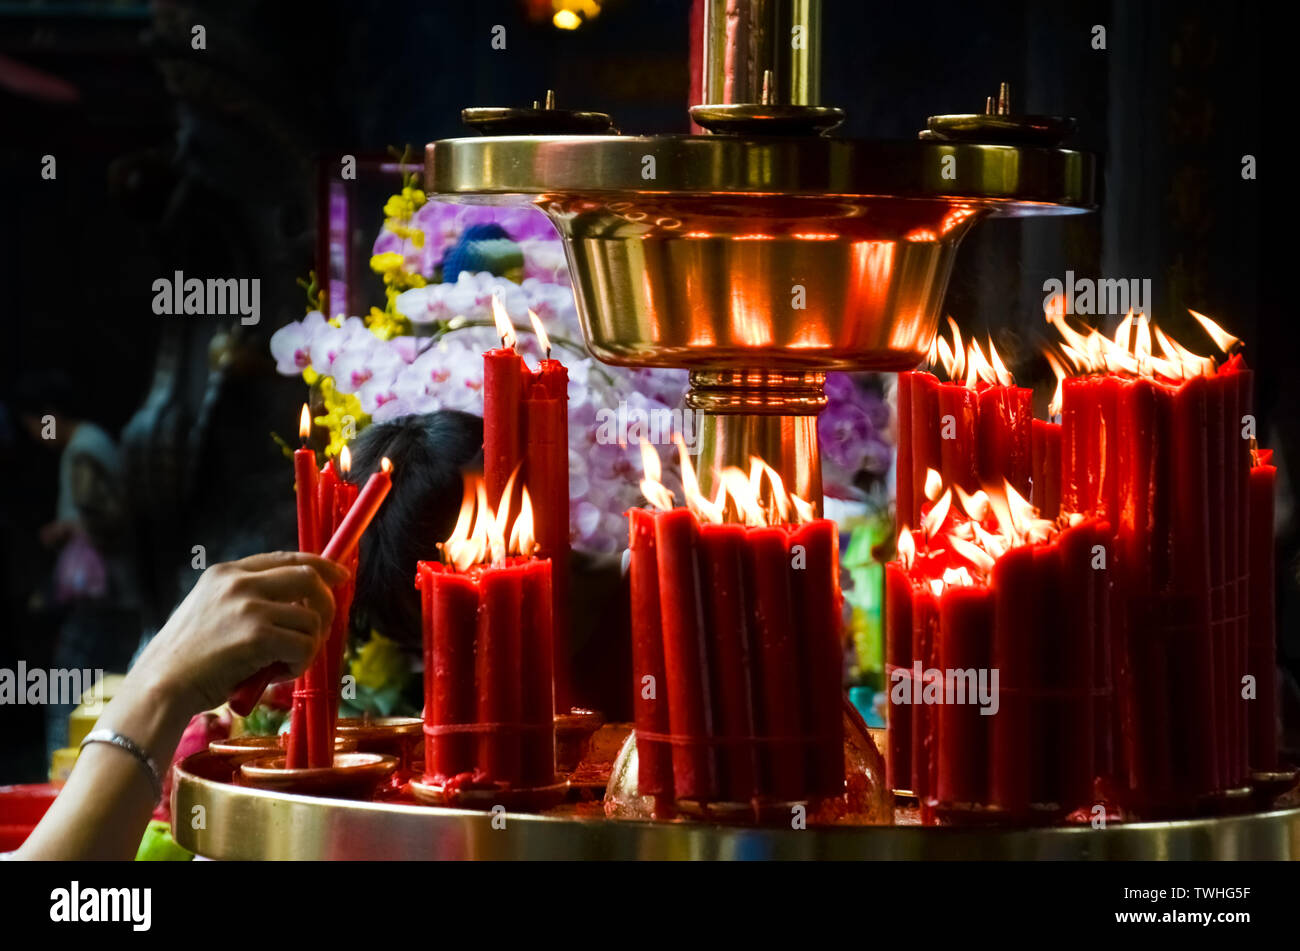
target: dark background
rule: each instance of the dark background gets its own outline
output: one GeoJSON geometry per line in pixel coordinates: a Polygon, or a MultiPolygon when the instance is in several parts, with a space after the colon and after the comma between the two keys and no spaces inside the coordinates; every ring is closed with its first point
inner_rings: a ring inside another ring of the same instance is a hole
{"type": "MultiPolygon", "coordinates": [[[[303,395],[302,382],[276,376],[266,343],[272,330],[303,312],[296,280],[314,266],[316,158],[344,152],[372,154],[459,133],[462,106],[526,104],[554,88],[560,105],[611,112],[624,132],[686,132],[688,0],[607,0],[600,17],[571,33],[553,28],[545,0],[294,2],[0,2],[0,404],[26,373],[58,368],[75,381],[77,410],[122,438],[135,507],[145,597],[140,626],[156,629],[191,581],[190,546],[204,543],[212,560],[294,542],[284,461],[269,432],[291,433],[303,395]],[[151,282],[180,268],[193,276],[237,275],[262,279],[262,324],[233,333],[231,322],[153,316],[151,282]],[[57,157],[58,179],[42,181],[39,162],[46,153],[57,157]],[[490,49],[490,30],[507,26],[507,50],[490,49]],[[191,26],[205,26],[207,49],[191,49],[191,26]]],[[[978,111],[1001,80],[1011,82],[1016,110],[1077,116],[1080,130],[1072,145],[1098,151],[1104,175],[1102,210],[1088,216],[983,223],[964,241],[947,306],[967,331],[992,333],[1023,381],[1044,373],[1035,354],[1044,281],[1071,268],[1080,275],[1152,279],[1160,324],[1204,353],[1208,347],[1184,316],[1188,305],[1211,315],[1246,342],[1255,368],[1262,442],[1279,449],[1287,527],[1279,538],[1280,625],[1287,663],[1297,661],[1292,474],[1300,444],[1293,362],[1282,338],[1282,311],[1261,309],[1260,192],[1240,175],[1241,156],[1261,149],[1262,12],[1256,3],[972,3],[955,0],[902,4],[825,0],[822,100],[848,111],[843,136],[912,138],[930,114],[978,111]],[[1093,24],[1107,26],[1107,50],[1091,49],[1093,24]]],[[[0,668],[49,658],[52,622],[27,611],[30,595],[48,581],[53,559],[35,535],[55,512],[57,457],[19,434],[0,434],[0,668]]],[[[0,708],[0,783],[43,777],[38,714],[0,708]]],[[[372,220],[354,223],[372,235],[382,218],[376,203],[372,220]]]]}

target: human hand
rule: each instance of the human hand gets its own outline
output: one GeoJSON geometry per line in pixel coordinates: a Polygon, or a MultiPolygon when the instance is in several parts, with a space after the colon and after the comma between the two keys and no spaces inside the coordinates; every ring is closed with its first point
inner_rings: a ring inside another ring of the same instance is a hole
{"type": "Polygon", "coordinates": [[[335,608],[330,588],[347,579],[348,571],[335,563],[310,553],[274,552],[210,567],[132,668],[151,679],[190,714],[217,706],[246,678],[277,662],[288,668],[287,676],[297,676],[306,670],[330,628],[335,608]]]}

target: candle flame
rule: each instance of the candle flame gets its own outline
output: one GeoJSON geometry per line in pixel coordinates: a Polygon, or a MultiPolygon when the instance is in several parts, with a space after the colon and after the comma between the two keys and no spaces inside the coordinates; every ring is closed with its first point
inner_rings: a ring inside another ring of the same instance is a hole
{"type": "Polygon", "coordinates": [[[935,536],[946,521],[951,505],[952,494],[950,489],[944,491],[939,499],[922,518],[922,527],[927,540],[935,536]]]}
{"type": "Polygon", "coordinates": [[[301,441],[305,444],[310,437],[312,426],[310,412],[308,404],[304,403],[300,417],[300,422],[299,433],[301,441]]]}
{"type": "Polygon", "coordinates": [[[515,349],[517,340],[513,325],[499,294],[492,294],[492,308],[497,334],[501,341],[503,348],[515,349]]]}
{"type": "MultiPolygon", "coordinates": [[[[1145,313],[1135,315],[1131,308],[1110,338],[1089,327],[1084,334],[1070,325],[1055,297],[1045,308],[1047,322],[1056,329],[1061,338],[1058,348],[1064,362],[1058,363],[1049,353],[1048,358],[1058,379],[1058,390],[1048,410],[1054,415],[1060,413],[1061,381],[1064,376],[1109,372],[1147,379],[1177,383],[1200,376],[1213,376],[1217,371],[1216,359],[1193,353],[1168,335],[1145,313]]],[[[1219,324],[1195,311],[1189,311],[1212,339],[1218,349],[1227,354],[1240,345],[1240,340],[1223,330],[1219,324]]]]}
{"type": "Polygon", "coordinates": [[[535,333],[544,355],[549,359],[551,350],[551,344],[547,333],[539,317],[532,309],[528,309],[528,315],[535,333]]]}
{"type": "Polygon", "coordinates": [[[915,560],[916,552],[916,546],[910,530],[904,526],[900,530],[897,544],[898,558],[904,569],[910,570],[915,560]]]}
{"type": "Polygon", "coordinates": [[[989,349],[993,369],[999,384],[1005,386],[1010,386],[1014,384],[1014,379],[1012,375],[1005,366],[991,338],[989,338],[989,349]]]}
{"type": "Polygon", "coordinates": [[[1008,369],[990,338],[988,342],[989,350],[987,355],[978,340],[963,341],[959,325],[949,316],[947,320],[951,332],[952,342],[938,334],[932,341],[927,356],[927,365],[941,367],[948,380],[973,387],[979,382],[1009,386],[1015,385],[1014,376],[1008,369]]]}
{"type": "Polygon", "coordinates": [[[510,555],[531,556],[537,548],[534,511],[527,488],[521,490],[520,510],[512,525],[507,525],[515,477],[513,473],[503,494],[499,511],[494,512],[488,502],[485,484],[480,477],[467,478],[464,483],[462,503],[455,526],[446,540],[438,545],[444,562],[457,572],[465,572],[475,565],[488,564],[498,567],[505,564],[510,555]]]}
{"type": "Polygon", "coordinates": [[[986,492],[981,489],[972,494],[967,494],[960,486],[954,485],[953,488],[957,494],[959,503],[962,509],[966,514],[977,522],[983,521],[988,515],[990,510],[989,498],[986,492]]]}
{"type": "Polygon", "coordinates": [[[390,473],[393,471],[393,465],[391,461],[388,457],[383,457],[381,460],[380,467],[383,472],[390,473]]]}
{"type": "Polygon", "coordinates": [[[1239,339],[1229,334],[1216,322],[1210,318],[1189,308],[1189,313],[1194,317],[1212,339],[1217,347],[1225,354],[1229,353],[1233,348],[1240,343],[1239,339]]]}
{"type": "Polygon", "coordinates": [[[943,491],[943,480],[941,475],[938,471],[927,467],[924,486],[925,495],[928,500],[933,502],[938,500],[943,491]]]}
{"type": "MultiPolygon", "coordinates": [[[[676,432],[673,438],[678,450],[685,504],[700,521],[708,524],[737,523],[753,527],[804,523],[815,519],[815,505],[787,491],[780,474],[758,456],[752,456],[748,473],[738,467],[726,467],[717,474],[715,496],[709,500],[701,490],[698,477],[683,438],[676,432]]],[[[643,476],[639,483],[643,496],[656,510],[667,511],[673,507],[674,494],[662,483],[662,468],[658,452],[646,442],[641,442],[643,476]]]]}
{"type": "Polygon", "coordinates": [[[791,494],[789,497],[796,513],[796,524],[805,524],[815,520],[815,508],[812,503],[795,494],[791,494]]]}
{"type": "Polygon", "coordinates": [[[658,451],[647,441],[641,441],[640,446],[644,476],[638,485],[644,496],[651,505],[662,511],[669,511],[673,506],[673,493],[662,484],[662,468],[658,451]]]}
{"type": "Polygon", "coordinates": [[[341,448],[338,459],[341,476],[345,479],[350,475],[351,465],[351,455],[349,447],[345,445],[341,448]]]}
{"type": "Polygon", "coordinates": [[[516,518],[510,534],[509,546],[510,550],[524,556],[529,556],[534,552],[537,546],[535,535],[533,509],[529,492],[526,487],[522,489],[520,511],[516,518]]]}
{"type": "Polygon", "coordinates": [[[997,561],[1013,547],[1049,542],[1068,526],[1073,526],[1083,519],[1083,515],[1064,513],[1055,520],[1042,518],[1037,510],[1017,489],[1004,479],[1001,486],[989,486],[968,494],[956,485],[945,487],[937,502],[923,514],[920,537],[927,561],[921,561],[916,533],[901,527],[897,542],[898,562],[909,572],[920,564],[930,577],[912,579],[916,583],[929,582],[937,595],[950,586],[986,585],[997,561]],[[931,576],[940,566],[944,569],[938,578],[931,576]],[[934,559],[947,552],[946,558],[934,559]]]}

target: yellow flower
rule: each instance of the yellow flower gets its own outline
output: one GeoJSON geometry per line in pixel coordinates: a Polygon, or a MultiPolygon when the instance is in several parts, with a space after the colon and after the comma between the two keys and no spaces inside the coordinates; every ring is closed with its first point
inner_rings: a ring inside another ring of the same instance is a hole
{"type": "Polygon", "coordinates": [[[359,685],[372,689],[380,689],[389,685],[401,685],[409,671],[409,666],[397,643],[372,630],[369,642],[362,646],[350,665],[350,670],[359,685]]]}
{"type": "Polygon", "coordinates": [[[382,340],[387,340],[410,333],[410,323],[405,317],[394,309],[389,311],[382,310],[377,307],[372,307],[365,321],[367,328],[377,337],[382,340]]]}
{"type": "Polygon", "coordinates": [[[370,264],[371,270],[386,276],[391,272],[401,270],[405,263],[403,255],[397,252],[386,252],[371,256],[370,264]]]}
{"type": "Polygon", "coordinates": [[[345,445],[370,423],[370,418],[363,410],[356,394],[345,394],[338,391],[332,377],[319,377],[320,390],[326,410],[326,415],[315,417],[315,423],[329,431],[330,440],[326,448],[326,455],[332,457],[337,455],[345,445]]]}

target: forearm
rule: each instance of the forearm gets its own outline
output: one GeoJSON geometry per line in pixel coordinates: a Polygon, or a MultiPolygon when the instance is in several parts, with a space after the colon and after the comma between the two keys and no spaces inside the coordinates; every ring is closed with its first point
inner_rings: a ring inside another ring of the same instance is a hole
{"type": "MultiPolygon", "coordinates": [[[[154,807],[153,786],[143,765],[128,752],[106,744],[92,742],[83,749],[68,782],[36,829],[19,850],[16,858],[44,860],[132,860],[154,807]]],[[[105,709],[95,727],[123,734],[145,750],[162,770],[167,768],[192,713],[179,703],[175,692],[150,679],[149,671],[137,669],[127,679],[117,697],[105,709]]]]}

